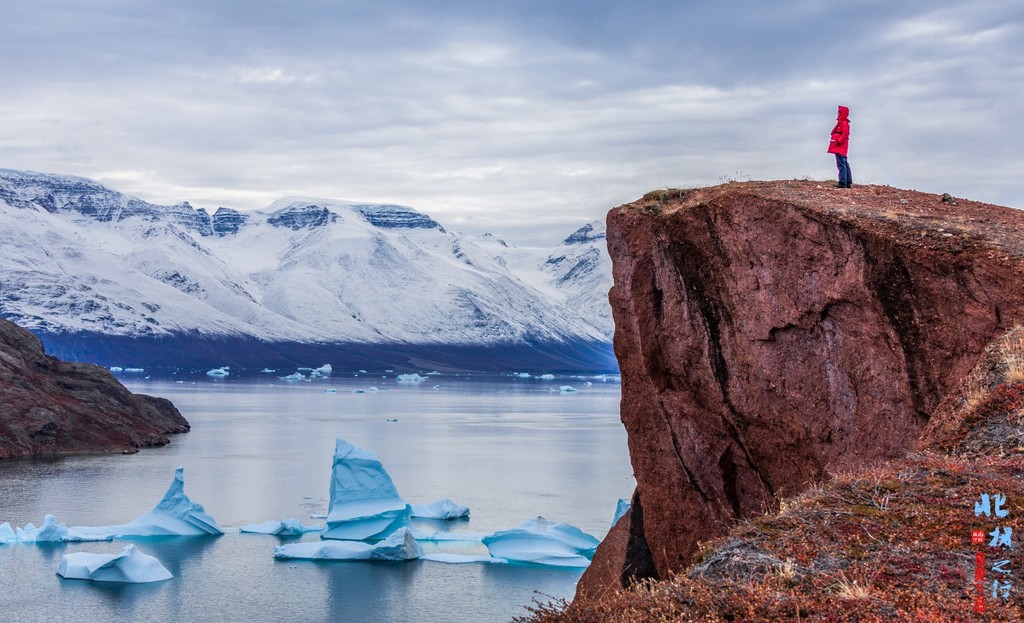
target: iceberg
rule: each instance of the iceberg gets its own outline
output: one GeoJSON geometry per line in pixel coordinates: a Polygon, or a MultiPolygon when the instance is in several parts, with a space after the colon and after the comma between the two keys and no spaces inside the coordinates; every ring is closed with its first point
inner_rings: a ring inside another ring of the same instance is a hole
{"type": "Polygon", "coordinates": [[[304,380],[305,376],[298,372],[282,377],[279,377],[280,380],[290,382],[294,382],[304,380]]]}
{"type": "Polygon", "coordinates": [[[109,538],[169,536],[198,536],[223,535],[222,531],[215,520],[206,513],[203,506],[192,501],[184,492],[183,467],[177,467],[171,484],[164,496],[154,509],[127,524],[97,527],[74,527],[70,529],[74,534],[96,536],[105,535],[109,538]]]}
{"type": "Polygon", "coordinates": [[[562,385],[564,386],[560,386],[560,393],[569,393],[576,392],[579,391],[575,388],[571,386],[567,385],[562,385]]]}
{"type": "Polygon", "coordinates": [[[400,528],[386,539],[375,544],[358,541],[306,542],[275,547],[274,558],[279,559],[336,560],[362,560],[403,561],[417,559],[423,557],[423,549],[416,541],[408,528],[400,528]]]}
{"type": "Polygon", "coordinates": [[[355,447],[342,439],[337,439],[334,457],[327,524],[321,533],[322,539],[371,540],[382,539],[408,524],[411,510],[404,500],[400,498],[392,481],[375,454],[367,450],[355,447]]]}
{"type": "Polygon", "coordinates": [[[108,369],[112,372],[116,372],[115,373],[119,372],[123,372],[123,368],[119,366],[112,366],[108,369]]]}
{"type": "Polygon", "coordinates": [[[470,514],[470,510],[467,506],[459,505],[450,499],[446,498],[424,505],[411,505],[411,516],[416,518],[448,520],[457,519],[468,518],[470,514]]]}
{"type": "Polygon", "coordinates": [[[141,583],[156,582],[170,579],[174,576],[167,570],[157,558],[138,551],[134,545],[126,545],[119,554],[110,554],[79,552],[63,555],[59,561],[56,573],[64,578],[90,580],[100,582],[141,583]]]}
{"type": "Polygon", "coordinates": [[[548,373],[541,375],[537,378],[539,378],[543,380],[552,380],[556,377],[552,374],[548,373]]]}
{"type": "Polygon", "coordinates": [[[0,525],[0,545],[16,542],[17,537],[15,532],[12,528],[10,523],[6,522],[0,525]]]}
{"type": "Polygon", "coordinates": [[[279,521],[269,521],[258,524],[249,524],[241,527],[239,532],[246,533],[251,533],[266,534],[280,536],[300,536],[307,532],[312,532],[321,530],[322,526],[318,524],[309,526],[301,524],[298,519],[290,518],[279,521]]]}
{"type": "Polygon", "coordinates": [[[630,503],[625,500],[620,498],[617,502],[615,513],[612,522],[613,527],[619,520],[630,508],[630,503]]]}
{"type": "Polygon", "coordinates": [[[492,556],[514,562],[565,567],[587,567],[600,540],[584,532],[573,526],[553,522],[542,517],[537,517],[511,530],[499,531],[485,537],[482,541],[492,556]]]}
{"type": "Polygon", "coordinates": [[[411,374],[401,374],[397,375],[396,379],[398,382],[413,383],[419,383],[427,380],[427,377],[422,376],[417,373],[411,374]]]}
{"type": "Polygon", "coordinates": [[[315,371],[324,376],[329,376],[333,373],[333,368],[331,364],[325,364],[320,367],[315,369],[315,371]]]}
{"type": "Polygon", "coordinates": [[[229,375],[229,366],[224,366],[224,367],[212,369],[206,372],[207,376],[218,378],[222,378],[229,375]]]}
{"type": "Polygon", "coordinates": [[[74,528],[68,529],[64,523],[58,524],[54,515],[48,514],[44,518],[42,526],[37,528],[31,523],[16,529],[16,540],[23,543],[46,543],[92,541],[107,541],[113,538],[107,534],[91,534],[83,533],[78,529],[74,528]]]}

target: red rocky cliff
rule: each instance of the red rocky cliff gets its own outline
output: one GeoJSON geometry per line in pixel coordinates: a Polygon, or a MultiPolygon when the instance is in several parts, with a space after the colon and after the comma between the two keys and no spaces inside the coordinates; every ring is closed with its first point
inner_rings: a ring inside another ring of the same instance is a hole
{"type": "Polygon", "coordinates": [[[168,434],[187,432],[190,426],[169,400],[130,393],[107,370],[91,364],[67,363],[45,355],[42,345],[36,337],[6,320],[0,319],[0,459],[16,457],[50,457],[64,454],[98,452],[135,452],[141,447],[168,444],[168,434]]]}
{"type": "Polygon", "coordinates": [[[596,594],[637,576],[665,577],[688,566],[699,542],[722,534],[738,519],[776,508],[779,500],[829,476],[899,456],[914,446],[938,402],[971,370],[988,343],[1014,325],[1024,323],[1024,211],[887,187],[862,186],[843,191],[816,182],[750,182],[689,191],[659,191],[608,213],[608,244],[615,270],[610,298],[616,326],[615,348],[622,374],[621,413],[637,483],[633,510],[614,528],[579,585],[580,593],[596,594]]]}

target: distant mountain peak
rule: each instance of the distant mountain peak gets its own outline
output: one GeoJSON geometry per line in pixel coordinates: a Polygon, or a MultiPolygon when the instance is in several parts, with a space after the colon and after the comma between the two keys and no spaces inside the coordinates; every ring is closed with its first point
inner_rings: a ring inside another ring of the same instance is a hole
{"type": "Polygon", "coordinates": [[[589,244],[606,238],[606,232],[603,225],[599,224],[596,228],[594,223],[589,223],[581,227],[568,237],[563,240],[562,244],[570,245],[575,244],[589,244]]]}

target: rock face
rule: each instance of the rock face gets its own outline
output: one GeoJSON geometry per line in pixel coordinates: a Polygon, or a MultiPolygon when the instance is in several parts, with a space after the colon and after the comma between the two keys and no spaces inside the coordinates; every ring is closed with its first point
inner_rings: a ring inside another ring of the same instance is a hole
{"type": "Polygon", "coordinates": [[[637,575],[664,577],[689,565],[700,541],[723,534],[736,519],[775,509],[781,499],[833,474],[899,456],[914,446],[935,406],[970,371],[991,339],[1024,320],[1024,212],[969,201],[943,202],[941,196],[870,185],[842,191],[814,182],[750,182],[689,191],[660,191],[609,212],[607,234],[615,281],[610,295],[615,323],[615,348],[622,374],[622,415],[637,483],[633,510],[613,531],[617,538],[601,546],[577,593],[598,594],[637,575]]]}
{"type": "Polygon", "coordinates": [[[51,457],[65,454],[99,452],[136,452],[141,447],[168,444],[168,434],[187,432],[190,426],[169,400],[130,393],[106,369],[90,364],[62,362],[45,354],[41,342],[30,333],[0,318],[0,459],[19,457],[51,457]]]}

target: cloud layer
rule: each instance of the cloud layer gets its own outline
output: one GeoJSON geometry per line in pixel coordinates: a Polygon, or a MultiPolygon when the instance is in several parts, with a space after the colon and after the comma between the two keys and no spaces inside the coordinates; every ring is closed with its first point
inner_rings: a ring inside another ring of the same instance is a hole
{"type": "Polygon", "coordinates": [[[166,2],[133,0],[13,0],[0,23],[0,128],[0,166],[86,176],[155,202],[257,209],[286,194],[394,202],[415,206],[456,229],[497,232],[519,242],[548,242],[653,188],[715,183],[724,179],[833,178],[835,164],[824,152],[837,103],[851,106],[853,127],[850,156],[855,182],[891,184],[1024,207],[1018,120],[1024,72],[1024,9],[1017,0],[962,2],[710,2],[517,1],[504,3],[387,1],[374,3],[328,1],[166,2]]]}

